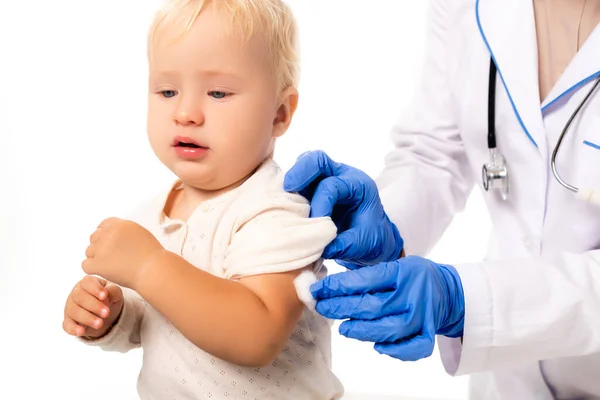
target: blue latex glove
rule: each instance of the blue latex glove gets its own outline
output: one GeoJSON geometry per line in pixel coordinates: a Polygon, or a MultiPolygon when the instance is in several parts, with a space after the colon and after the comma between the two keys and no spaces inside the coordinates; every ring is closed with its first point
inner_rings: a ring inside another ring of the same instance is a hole
{"type": "Polygon", "coordinates": [[[423,258],[412,256],[395,261],[331,275],[312,285],[311,290],[317,302],[316,311],[326,317],[332,319],[350,319],[340,324],[340,333],[345,336],[363,341],[375,342],[375,351],[405,361],[413,361],[430,356],[433,351],[436,334],[452,337],[462,337],[464,322],[464,298],[461,280],[453,267],[448,265],[440,265],[423,258]]]}
{"type": "Polygon", "coordinates": [[[366,265],[373,265],[381,262],[399,259],[404,244],[397,227],[391,222],[383,209],[375,182],[364,172],[344,164],[334,162],[323,151],[313,151],[301,155],[294,166],[287,173],[284,180],[284,189],[289,192],[297,192],[311,201],[311,217],[331,217],[338,229],[338,236],[324,249],[323,258],[332,259],[349,268],[366,265]]]}

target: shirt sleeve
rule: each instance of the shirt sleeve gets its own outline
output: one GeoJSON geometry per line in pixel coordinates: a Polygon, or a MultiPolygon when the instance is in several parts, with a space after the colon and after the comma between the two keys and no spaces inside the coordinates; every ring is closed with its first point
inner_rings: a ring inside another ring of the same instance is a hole
{"type": "Polygon", "coordinates": [[[238,279],[252,275],[287,272],[304,268],[320,260],[324,248],[336,237],[337,229],[330,217],[309,218],[310,208],[309,202],[300,195],[287,193],[283,191],[264,195],[244,205],[244,212],[238,220],[236,229],[226,252],[223,267],[226,279],[238,279]]]}

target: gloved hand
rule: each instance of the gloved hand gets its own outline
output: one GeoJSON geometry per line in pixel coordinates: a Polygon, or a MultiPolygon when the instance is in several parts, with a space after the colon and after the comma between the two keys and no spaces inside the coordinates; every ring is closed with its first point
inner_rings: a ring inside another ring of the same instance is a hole
{"type": "Polygon", "coordinates": [[[340,333],[345,336],[363,341],[375,342],[375,351],[405,361],[413,361],[430,356],[433,351],[436,334],[452,337],[462,337],[464,322],[464,296],[461,281],[455,269],[448,265],[440,265],[423,258],[411,256],[396,261],[344,272],[329,276],[311,286],[311,291],[317,301],[316,310],[325,317],[332,319],[349,319],[340,325],[340,333]]]}
{"type": "Polygon", "coordinates": [[[381,262],[399,259],[404,244],[397,227],[391,222],[383,209],[375,182],[364,172],[344,164],[334,162],[323,151],[313,151],[301,155],[296,163],[287,173],[284,180],[284,189],[289,192],[297,192],[311,201],[311,217],[331,217],[338,229],[338,236],[324,249],[323,258],[332,259],[349,268],[366,265],[373,265],[381,262]]]}

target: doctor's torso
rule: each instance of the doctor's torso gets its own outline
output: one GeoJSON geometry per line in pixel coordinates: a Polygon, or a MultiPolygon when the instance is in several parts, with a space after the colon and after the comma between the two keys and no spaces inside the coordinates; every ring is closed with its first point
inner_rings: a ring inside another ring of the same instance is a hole
{"type": "MultiPolygon", "coordinates": [[[[569,41],[567,33],[559,34],[564,25],[556,25],[556,14],[544,7],[552,5],[553,1],[547,1],[542,5],[526,0],[447,0],[452,20],[446,30],[447,77],[450,87],[453,118],[458,128],[475,182],[482,191],[481,167],[491,159],[487,145],[489,67],[490,54],[494,57],[498,70],[495,107],[497,148],[506,160],[509,173],[509,197],[505,201],[492,192],[483,192],[494,224],[489,259],[542,257],[560,253],[578,253],[600,248],[600,206],[582,201],[555,180],[550,165],[552,152],[565,125],[600,75],[600,0],[575,1],[571,3],[588,7],[577,11],[580,17],[574,37],[569,41]],[[562,68],[558,59],[550,60],[558,51],[562,57],[562,68]],[[568,45],[577,46],[568,60],[568,45]],[[547,64],[540,69],[540,62],[547,64]]],[[[555,163],[563,180],[576,187],[600,189],[600,87],[577,115],[563,141],[555,163]]],[[[546,381],[558,399],[600,399],[600,354],[541,362],[540,367],[546,381]]],[[[490,388],[504,379],[487,375],[477,385],[490,388]]],[[[503,386],[519,385],[506,381],[503,386]]],[[[562,0],[562,7],[570,2],[562,0]]]]}
{"type": "MultiPolygon", "coordinates": [[[[600,207],[582,201],[555,181],[550,168],[550,158],[561,132],[571,115],[589,91],[600,71],[600,28],[588,28],[587,38],[578,49],[573,50],[572,59],[566,62],[563,73],[556,73],[556,59],[552,69],[547,62],[541,78],[537,55],[550,53],[554,45],[545,42],[538,47],[538,35],[544,21],[538,17],[536,30],[533,2],[520,0],[454,0],[450,2],[452,21],[448,34],[448,81],[451,87],[453,111],[476,183],[481,187],[481,166],[489,161],[487,142],[488,92],[490,53],[494,58],[499,71],[496,89],[496,129],[497,147],[506,160],[509,173],[510,194],[506,202],[491,192],[484,193],[493,222],[495,240],[490,257],[538,256],[548,252],[580,252],[600,247],[600,207]],[[540,92],[547,95],[540,101],[540,92]]],[[[565,181],[577,187],[600,188],[600,150],[593,145],[600,145],[600,90],[597,90],[577,116],[563,142],[556,161],[557,169],[565,181]]],[[[598,9],[592,9],[594,18],[600,21],[600,1],[590,0],[598,9]]],[[[553,21],[547,16],[546,25],[553,21]]]]}

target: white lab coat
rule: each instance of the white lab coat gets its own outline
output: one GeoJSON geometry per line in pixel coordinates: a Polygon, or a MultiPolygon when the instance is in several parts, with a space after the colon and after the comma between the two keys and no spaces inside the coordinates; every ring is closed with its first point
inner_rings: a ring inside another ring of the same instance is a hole
{"type": "MultiPolygon", "coordinates": [[[[564,125],[592,86],[594,76],[600,75],[600,26],[594,31],[543,102],[539,100],[536,35],[532,2],[525,0],[432,0],[430,10],[427,50],[421,83],[410,111],[400,119],[391,134],[396,149],[387,156],[384,170],[377,180],[386,211],[402,232],[408,254],[426,255],[448,226],[454,214],[462,210],[473,186],[482,191],[481,168],[489,159],[486,137],[490,50],[494,56],[499,70],[496,103],[497,147],[507,160],[510,176],[510,196],[507,202],[485,191],[485,197],[493,223],[493,239],[488,258],[475,265],[456,265],[464,286],[466,308],[464,340],[438,338],[445,369],[453,375],[471,374],[471,398],[519,400],[536,399],[600,399],[600,206],[584,202],[556,182],[550,168],[550,156],[564,125]]],[[[557,166],[564,179],[575,186],[600,188],[600,151],[592,145],[600,145],[600,89],[575,120],[558,154],[557,166]]]]}

